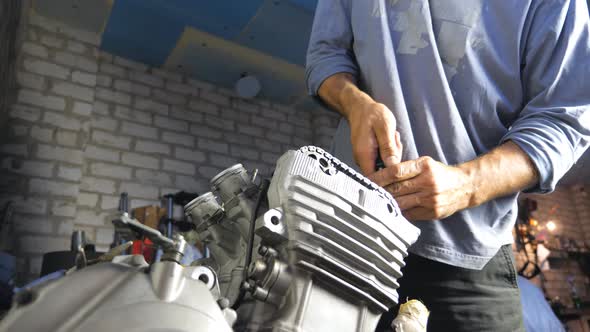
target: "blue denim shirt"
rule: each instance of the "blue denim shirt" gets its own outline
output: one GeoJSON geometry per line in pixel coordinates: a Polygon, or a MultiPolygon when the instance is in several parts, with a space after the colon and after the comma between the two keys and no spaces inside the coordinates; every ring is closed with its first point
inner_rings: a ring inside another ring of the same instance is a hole
{"type": "MultiPolygon", "coordinates": [[[[530,0],[512,1],[454,0],[319,0],[308,51],[306,77],[310,94],[315,95],[324,80],[335,73],[346,72],[356,75],[360,87],[376,100],[388,106],[394,113],[404,146],[403,160],[408,160],[427,155],[448,165],[463,163],[487,152],[507,140],[515,142],[528,154],[538,169],[540,181],[531,191],[546,193],[552,191],[558,181],[588,147],[590,136],[590,45],[588,9],[585,0],[530,0]]],[[[432,259],[464,268],[481,269],[502,245],[512,242],[511,232],[516,216],[516,193],[457,213],[443,220],[416,223],[423,233],[410,252],[432,259]]],[[[347,122],[341,120],[335,136],[332,152],[340,159],[354,166],[347,122]]]]}

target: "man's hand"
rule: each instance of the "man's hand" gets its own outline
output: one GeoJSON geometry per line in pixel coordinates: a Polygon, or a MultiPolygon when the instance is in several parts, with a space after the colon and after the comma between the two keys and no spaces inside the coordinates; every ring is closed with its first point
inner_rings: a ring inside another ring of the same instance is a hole
{"type": "Polygon", "coordinates": [[[379,154],[385,166],[391,166],[401,161],[402,147],[399,135],[396,131],[396,122],[392,113],[385,105],[375,102],[372,98],[357,87],[355,77],[348,73],[338,73],[328,78],[321,84],[318,93],[322,100],[343,115],[347,120],[351,129],[351,138],[354,158],[364,175],[369,175],[375,172],[375,162],[379,154]]]}
{"type": "Polygon", "coordinates": [[[459,167],[449,166],[436,161],[429,157],[422,157],[418,159],[404,162],[388,167],[373,174],[369,178],[392,194],[398,203],[403,215],[410,220],[426,220],[441,219],[449,216],[460,210],[471,207],[474,187],[469,174],[459,167]]]}
{"type": "Polygon", "coordinates": [[[429,157],[423,157],[388,167],[368,177],[392,194],[398,203],[404,216],[411,220],[426,220],[441,219],[449,216],[460,210],[476,206],[493,199],[520,191],[530,187],[538,182],[538,174],[535,166],[526,153],[515,143],[508,141],[476,159],[454,166],[448,166],[429,157]]]}
{"type": "Polygon", "coordinates": [[[386,167],[395,165],[401,161],[402,147],[399,134],[396,130],[396,122],[392,113],[385,105],[374,102],[362,102],[349,105],[345,114],[351,129],[351,140],[354,158],[364,175],[369,175],[374,173],[376,168],[375,163],[379,155],[386,167]]]}

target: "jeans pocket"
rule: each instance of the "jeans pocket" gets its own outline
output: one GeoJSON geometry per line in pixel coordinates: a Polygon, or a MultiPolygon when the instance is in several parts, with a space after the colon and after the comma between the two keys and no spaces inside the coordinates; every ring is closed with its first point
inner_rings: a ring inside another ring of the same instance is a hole
{"type": "Polygon", "coordinates": [[[516,265],[514,255],[512,251],[512,245],[505,245],[500,248],[501,253],[504,258],[506,269],[506,277],[510,285],[514,288],[518,288],[517,279],[516,265]]]}

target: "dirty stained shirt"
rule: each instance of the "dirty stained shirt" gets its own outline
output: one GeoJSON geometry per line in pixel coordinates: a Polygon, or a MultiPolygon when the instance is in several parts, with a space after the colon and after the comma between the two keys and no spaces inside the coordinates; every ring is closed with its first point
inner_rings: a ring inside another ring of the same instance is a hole
{"type": "MultiPolygon", "coordinates": [[[[427,155],[448,165],[463,163],[485,153],[508,140],[515,142],[529,155],[539,172],[540,182],[529,191],[546,193],[552,191],[558,181],[589,145],[590,131],[590,42],[588,10],[585,0],[524,0],[520,1],[446,0],[319,0],[315,16],[307,57],[306,78],[310,94],[316,95],[321,83],[331,75],[342,72],[350,73],[356,77],[360,87],[376,100],[388,106],[394,113],[404,146],[403,159],[408,160],[427,155]]],[[[457,213],[443,220],[414,223],[423,233],[410,251],[430,259],[465,268],[481,269],[502,245],[512,242],[511,229],[516,218],[516,193],[457,213]]],[[[335,134],[332,153],[350,165],[354,165],[348,124],[342,119],[335,134]]]]}

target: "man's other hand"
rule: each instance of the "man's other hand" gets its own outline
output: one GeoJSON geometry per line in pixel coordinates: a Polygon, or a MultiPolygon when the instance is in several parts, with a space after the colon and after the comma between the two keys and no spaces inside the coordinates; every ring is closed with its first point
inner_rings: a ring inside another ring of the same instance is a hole
{"type": "Polygon", "coordinates": [[[351,140],[354,158],[362,173],[367,176],[375,173],[375,163],[379,155],[386,167],[395,165],[401,161],[402,151],[402,146],[399,134],[396,130],[396,120],[392,113],[384,104],[373,102],[362,102],[347,105],[345,114],[351,129],[351,140]]]}
{"type": "Polygon", "coordinates": [[[398,203],[403,215],[410,220],[428,220],[441,219],[449,216],[460,210],[473,206],[473,198],[474,188],[471,178],[468,173],[459,167],[449,166],[436,161],[429,157],[421,157],[421,158],[404,162],[387,167],[373,174],[369,178],[392,194],[398,203]]]}

